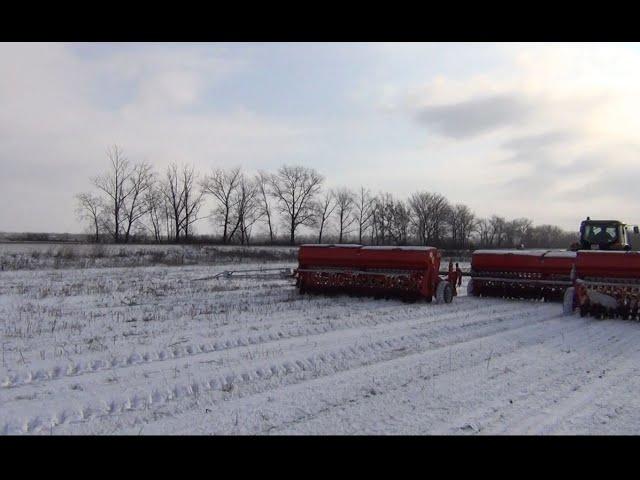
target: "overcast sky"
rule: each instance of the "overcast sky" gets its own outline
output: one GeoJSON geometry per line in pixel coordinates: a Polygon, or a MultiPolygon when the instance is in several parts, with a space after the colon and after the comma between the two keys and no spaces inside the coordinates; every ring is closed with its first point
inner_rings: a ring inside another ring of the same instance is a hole
{"type": "MultiPolygon", "coordinates": [[[[92,190],[88,177],[106,170],[106,147],[118,143],[130,160],[146,160],[163,170],[170,161],[192,163],[204,174],[214,167],[242,166],[245,170],[274,169],[285,163],[314,167],[327,177],[327,186],[362,186],[403,196],[415,190],[439,191],[455,203],[464,201],[480,216],[496,213],[509,218],[527,216],[537,224],[554,223],[574,231],[584,216],[615,218],[640,223],[640,202],[636,202],[640,181],[640,46],[617,44],[542,45],[522,44],[4,44],[0,45],[0,231],[83,232],[74,214],[74,193],[92,190]]],[[[211,228],[203,223],[197,230],[205,233],[211,228]]]]}

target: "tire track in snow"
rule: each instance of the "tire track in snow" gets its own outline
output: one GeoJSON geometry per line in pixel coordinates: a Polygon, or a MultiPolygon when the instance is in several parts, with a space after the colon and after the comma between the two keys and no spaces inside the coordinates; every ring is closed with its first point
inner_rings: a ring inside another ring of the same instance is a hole
{"type": "MultiPolygon", "coordinates": [[[[349,397],[338,403],[333,402],[330,408],[322,408],[319,415],[331,416],[336,409],[343,409],[348,418],[350,410],[356,408],[365,411],[368,418],[381,410],[391,410],[400,403],[400,400],[407,398],[406,389],[420,381],[420,390],[429,387],[437,377],[448,386],[449,392],[445,395],[448,409],[452,411],[457,407],[448,403],[454,403],[455,398],[449,395],[456,392],[463,398],[468,390],[475,391],[474,387],[485,383],[485,365],[488,359],[498,364],[503,358],[521,355],[523,351],[535,348],[541,342],[556,341],[556,335],[573,331],[578,331],[581,327],[577,325],[566,325],[561,318],[556,317],[553,327],[545,325],[545,330],[535,331],[536,325],[531,325],[535,332],[527,334],[526,341],[519,340],[510,345],[505,342],[500,343],[500,347],[506,346],[503,350],[491,348],[490,357],[475,355],[466,363],[456,364],[454,368],[443,368],[439,365],[437,369],[430,367],[427,375],[414,365],[412,374],[400,372],[396,369],[392,378],[395,377],[389,389],[381,380],[376,382],[373,395],[370,388],[360,388],[353,397],[349,397]],[[466,371],[465,378],[472,378],[471,382],[458,383],[457,378],[466,371]],[[361,404],[365,402],[375,402],[384,407],[376,409],[361,404]],[[394,398],[388,397],[396,392],[394,398]]],[[[413,434],[432,434],[455,433],[456,428],[450,428],[452,423],[450,418],[443,422],[446,427],[440,430],[431,423],[422,426],[415,418],[410,427],[413,434]]],[[[429,412],[441,409],[443,398],[429,398],[427,402],[418,408],[429,412]]],[[[281,430],[285,433],[292,433],[296,431],[287,428],[301,423],[302,419],[298,418],[289,425],[279,429],[270,429],[271,433],[281,430]]],[[[317,420],[313,427],[309,426],[301,433],[312,433],[319,431],[323,422],[317,420]]],[[[494,341],[503,336],[507,337],[516,332],[509,330],[493,339],[494,341]]],[[[307,415],[305,422],[315,420],[318,415],[307,415]]],[[[360,433],[379,433],[381,432],[368,430],[360,433]]],[[[462,352],[457,351],[455,356],[460,357],[462,352]]],[[[467,347],[464,342],[460,347],[467,347]]],[[[489,349],[485,347],[486,354],[489,349]]]]}
{"type": "MultiPolygon", "coordinates": [[[[588,322],[574,333],[582,333],[586,327],[589,333],[572,341],[572,354],[566,354],[561,350],[555,353],[557,360],[553,362],[554,369],[549,373],[549,363],[540,362],[534,372],[538,373],[538,380],[533,380],[532,375],[516,376],[508,388],[500,382],[495,383],[494,401],[483,404],[476,412],[467,412],[461,423],[467,425],[475,425],[474,432],[494,434],[526,434],[531,426],[549,421],[562,398],[572,397],[575,388],[588,384],[597,376],[598,369],[613,362],[620,356],[629,352],[625,348],[633,349],[638,339],[636,334],[621,340],[621,344],[612,344],[610,332],[588,322]],[[506,409],[505,400],[508,396],[514,403],[506,409]],[[591,351],[588,355],[583,357],[584,351],[591,351]]],[[[445,429],[439,433],[453,433],[454,428],[445,429]]],[[[547,355],[551,352],[545,350],[539,353],[547,355]]]]}
{"type": "MultiPolygon", "coordinates": [[[[76,411],[70,412],[62,411],[47,418],[47,414],[27,419],[18,424],[7,422],[4,427],[4,432],[35,433],[47,428],[75,421],[84,421],[92,419],[97,415],[112,415],[132,411],[143,411],[150,407],[167,403],[180,398],[191,397],[210,391],[226,391],[237,385],[249,384],[252,380],[275,377],[279,379],[274,388],[280,388],[282,377],[300,372],[304,378],[304,371],[337,371],[341,367],[335,363],[345,363],[346,370],[360,363],[375,363],[390,355],[403,356],[412,352],[411,346],[430,336],[428,331],[421,334],[401,335],[390,340],[368,342],[357,346],[344,347],[337,350],[321,351],[311,356],[304,354],[293,356],[278,363],[238,372],[232,372],[203,381],[198,381],[188,384],[177,384],[163,391],[156,388],[149,392],[143,392],[122,399],[110,400],[98,405],[88,404],[76,411]]],[[[493,330],[489,328],[481,331],[479,337],[495,335],[496,330],[508,330],[508,326],[494,325],[493,330]]],[[[501,322],[500,317],[492,320],[476,321],[482,327],[501,322]]],[[[530,328],[531,324],[526,319],[517,323],[517,328],[530,328]]],[[[451,333],[451,327],[444,325],[441,329],[442,335],[451,333]]],[[[470,332],[466,329],[472,324],[461,324],[458,329],[463,329],[468,336],[470,332]]],[[[511,313],[512,317],[520,317],[524,312],[520,310],[511,313]]],[[[382,338],[388,337],[389,332],[381,331],[382,338]]],[[[537,322],[546,322],[549,318],[542,318],[537,322]]],[[[404,326],[411,329],[417,325],[404,326]]],[[[446,348],[446,343],[438,348],[446,348]]]]}
{"type": "Polygon", "coordinates": [[[586,407],[595,403],[597,399],[606,396],[610,390],[636,376],[640,369],[637,364],[638,356],[631,360],[626,356],[630,353],[637,354],[640,350],[638,343],[640,335],[634,335],[615,343],[612,355],[603,355],[600,363],[590,362],[593,374],[589,375],[584,373],[584,368],[579,369],[579,375],[573,377],[581,382],[567,391],[566,388],[556,388],[540,407],[543,413],[531,416],[525,421],[517,425],[513,430],[517,434],[547,435],[553,433],[560,428],[565,421],[586,407]],[[612,363],[617,362],[623,360],[613,368],[606,369],[612,363]],[[599,376],[597,372],[602,372],[599,376]]]}
{"type": "MultiPolygon", "coordinates": [[[[454,372],[469,364],[465,362],[460,363],[461,359],[473,358],[472,363],[483,364],[486,359],[478,353],[483,351],[483,342],[490,338],[504,346],[505,350],[502,354],[520,348],[516,343],[506,341],[509,337],[523,335],[525,331],[534,330],[544,323],[551,322],[554,326],[538,331],[541,336],[553,337],[557,331],[567,327],[557,318],[545,318],[534,324],[521,325],[514,329],[458,341],[455,346],[463,351],[457,351],[453,365],[447,363],[452,345],[444,345],[436,348],[424,349],[384,361],[372,363],[311,379],[307,381],[282,387],[278,391],[261,392],[241,398],[233,402],[222,402],[214,407],[217,421],[227,422],[224,427],[210,425],[201,427],[203,419],[197,414],[190,414],[198,419],[190,422],[181,418],[174,420],[178,425],[172,433],[237,433],[226,419],[233,411],[255,412],[257,425],[266,408],[275,418],[285,416],[278,419],[280,426],[271,425],[266,429],[245,430],[240,433],[274,433],[290,424],[294,424],[351,403],[358,403],[358,399],[368,395],[367,390],[371,385],[371,379],[375,378],[379,396],[385,390],[384,382],[388,381],[391,386],[415,380],[426,365],[439,366],[431,369],[434,375],[442,371],[454,372]],[[277,395],[279,404],[271,408],[267,400],[272,394],[277,395]],[[469,355],[475,351],[476,355],[469,355]]],[[[167,428],[166,422],[161,428],[167,428]]]]}
{"type": "MultiPolygon", "coordinates": [[[[199,355],[253,345],[257,347],[289,338],[311,337],[337,331],[406,322],[417,318],[423,321],[425,312],[417,311],[404,318],[398,320],[397,317],[365,318],[336,322],[330,325],[304,326],[296,326],[266,333],[259,333],[237,336],[231,338],[208,343],[192,344],[152,351],[134,352],[126,356],[105,358],[55,365],[45,369],[32,369],[7,375],[0,384],[1,388],[12,388],[55,380],[66,377],[75,377],[102,371],[114,372],[119,369],[141,364],[152,364],[174,359],[195,357],[199,355]]],[[[508,313],[513,310],[512,306],[499,306],[491,305],[479,308],[469,305],[475,314],[491,313],[496,314],[508,313]]],[[[463,309],[441,315],[432,315],[436,322],[445,322],[468,312],[463,309]]]]}

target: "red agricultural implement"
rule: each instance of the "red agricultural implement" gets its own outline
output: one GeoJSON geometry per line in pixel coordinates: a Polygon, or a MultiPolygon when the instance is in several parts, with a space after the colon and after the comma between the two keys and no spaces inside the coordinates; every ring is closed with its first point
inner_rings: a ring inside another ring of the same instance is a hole
{"type": "Polygon", "coordinates": [[[435,247],[364,247],[360,245],[343,245],[300,245],[298,257],[297,283],[300,293],[330,293],[373,296],[377,298],[397,297],[407,301],[424,299],[429,303],[435,296],[437,303],[450,303],[454,295],[454,285],[447,279],[439,277],[441,254],[435,247]]]}
{"type": "Polygon", "coordinates": [[[477,296],[496,296],[510,298],[522,298],[552,300],[561,300],[566,289],[572,285],[570,274],[577,252],[556,250],[475,250],[472,257],[470,279],[467,285],[467,294],[477,296]]]}
{"type": "MultiPolygon", "coordinates": [[[[473,254],[467,291],[469,295],[552,300],[562,300],[565,314],[579,309],[581,315],[616,316],[623,318],[635,318],[640,316],[640,252],[631,251],[628,234],[629,226],[616,220],[592,220],[588,218],[580,225],[580,239],[567,250],[476,250],[473,254]]],[[[299,250],[299,266],[296,272],[297,286],[301,293],[310,292],[371,295],[380,298],[398,297],[412,301],[423,298],[429,303],[435,296],[437,303],[450,303],[455,293],[455,276],[449,266],[449,272],[439,272],[441,253],[434,247],[364,247],[360,245],[302,245],[299,250]]],[[[638,226],[633,226],[634,233],[640,233],[638,226]]]]}
{"type": "Polygon", "coordinates": [[[609,317],[616,317],[626,319],[639,317],[640,284],[640,253],[631,251],[579,251],[575,260],[575,268],[572,274],[574,278],[574,285],[566,291],[564,301],[564,314],[571,314],[578,307],[581,316],[590,315],[600,318],[609,317]]]}
{"type": "MultiPolygon", "coordinates": [[[[528,298],[550,300],[562,299],[564,312],[570,314],[578,307],[582,316],[589,314],[600,317],[618,316],[623,318],[638,317],[640,293],[640,253],[632,251],[628,236],[629,226],[616,220],[591,220],[587,218],[580,226],[580,240],[568,250],[478,250],[473,253],[471,265],[471,278],[468,284],[468,294],[478,296],[498,296],[512,298],[528,298]]],[[[633,226],[634,233],[639,233],[638,226],[633,226]]]]}

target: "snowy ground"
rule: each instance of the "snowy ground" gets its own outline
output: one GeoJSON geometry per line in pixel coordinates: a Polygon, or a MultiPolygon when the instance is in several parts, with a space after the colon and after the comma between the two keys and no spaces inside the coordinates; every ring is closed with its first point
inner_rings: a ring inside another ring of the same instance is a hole
{"type": "Polygon", "coordinates": [[[640,433],[640,323],[561,316],[561,304],[461,297],[446,305],[341,297],[299,296],[289,279],[206,279],[227,266],[192,266],[0,271],[0,319],[2,350],[0,373],[0,434],[469,434],[640,433]]]}
{"type": "Polygon", "coordinates": [[[202,245],[104,244],[36,243],[0,243],[0,271],[84,268],[132,267],[160,265],[173,266],[197,265],[241,264],[255,262],[287,262],[296,261],[298,248],[278,246],[254,246],[250,248],[230,245],[202,245]]]}

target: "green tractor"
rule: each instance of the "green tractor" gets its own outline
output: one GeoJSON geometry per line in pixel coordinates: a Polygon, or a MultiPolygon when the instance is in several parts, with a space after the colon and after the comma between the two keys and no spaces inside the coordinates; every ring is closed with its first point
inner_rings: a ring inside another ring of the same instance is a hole
{"type": "Polygon", "coordinates": [[[580,241],[571,245],[570,250],[576,251],[579,250],[632,250],[632,246],[629,233],[639,234],[640,231],[637,225],[629,225],[617,220],[592,220],[588,216],[587,219],[581,222],[580,229],[580,241]]]}

